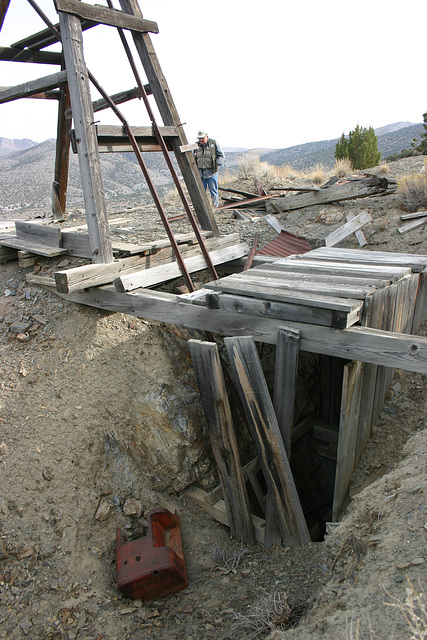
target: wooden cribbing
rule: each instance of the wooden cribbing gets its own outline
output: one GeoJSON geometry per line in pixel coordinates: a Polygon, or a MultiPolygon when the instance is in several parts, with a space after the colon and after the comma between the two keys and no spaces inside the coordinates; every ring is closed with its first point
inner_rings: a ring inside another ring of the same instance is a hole
{"type": "Polygon", "coordinates": [[[274,502],[277,515],[277,522],[284,544],[290,546],[308,543],[310,538],[285,449],[254,341],[251,335],[224,339],[235,380],[255,445],[268,488],[269,499],[274,502]]]}
{"type": "Polygon", "coordinates": [[[196,340],[190,340],[189,345],[210,437],[212,448],[217,466],[232,535],[245,543],[256,544],[256,539],[238,449],[232,418],[217,346],[215,343],[196,340]]]}

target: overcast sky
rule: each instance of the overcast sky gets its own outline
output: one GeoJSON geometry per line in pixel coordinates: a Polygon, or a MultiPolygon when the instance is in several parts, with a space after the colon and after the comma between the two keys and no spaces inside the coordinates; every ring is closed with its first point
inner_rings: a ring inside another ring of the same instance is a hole
{"type": "MultiPolygon", "coordinates": [[[[425,80],[427,0],[360,0],[353,2],[342,0],[302,0],[290,2],[283,0],[217,0],[214,4],[196,0],[139,0],[144,17],[158,23],[160,33],[150,35],[189,141],[194,142],[198,129],[203,128],[224,147],[283,148],[312,141],[333,139],[359,125],[378,127],[401,121],[418,123],[427,109],[427,84],[425,80]]],[[[85,32],[83,38],[86,63],[103,88],[110,94],[135,87],[135,83],[117,33],[112,27],[101,26],[85,32]]],[[[28,98],[0,106],[0,137],[42,141],[56,136],[56,103],[28,98]]],[[[12,0],[0,36],[0,46],[7,46],[44,28],[44,24],[25,0],[12,0]]],[[[57,72],[56,66],[0,62],[0,86],[10,86],[57,72]]],[[[130,125],[141,126],[149,123],[143,102],[134,101],[121,108],[130,125]]],[[[54,23],[59,22],[52,0],[39,0],[38,4],[54,23]]],[[[120,124],[112,113],[102,112],[95,115],[103,124],[120,124]]],[[[91,4],[108,4],[102,0],[91,0],[91,4]]],[[[100,97],[93,91],[93,99],[100,97]]]]}

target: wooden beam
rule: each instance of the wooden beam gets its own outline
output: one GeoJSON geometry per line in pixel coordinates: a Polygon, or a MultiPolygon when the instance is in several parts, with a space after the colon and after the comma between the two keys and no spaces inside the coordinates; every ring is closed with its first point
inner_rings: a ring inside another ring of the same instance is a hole
{"type": "MultiPolygon", "coordinates": [[[[427,255],[378,251],[332,247],[321,247],[311,251],[300,258],[307,262],[314,260],[335,262],[339,271],[339,263],[344,267],[361,265],[366,265],[365,269],[369,272],[371,266],[386,269],[398,268],[409,269],[415,272],[422,272],[427,266],[427,255]]],[[[320,266],[318,261],[313,264],[320,266]]],[[[294,260],[291,256],[289,260],[294,260]]]]}
{"type": "MultiPolygon", "coordinates": [[[[133,273],[126,276],[122,276],[115,281],[115,286],[119,292],[130,291],[142,287],[148,287],[180,277],[181,273],[178,264],[175,262],[147,270],[139,273],[133,273]]],[[[210,253],[211,262],[215,265],[241,257],[247,253],[249,247],[244,243],[216,250],[210,253]]],[[[185,260],[185,264],[189,273],[193,273],[207,268],[206,261],[202,254],[185,260]]]]}
{"type": "MultiPolygon", "coordinates": [[[[356,240],[357,238],[359,245],[363,247],[364,246],[368,244],[363,232],[361,229],[359,229],[355,231],[356,240]]],[[[348,221],[352,220],[356,217],[355,216],[352,212],[348,212],[346,215],[346,220],[348,221]]]]}
{"type": "Polygon", "coordinates": [[[54,219],[58,220],[63,218],[66,210],[66,201],[69,170],[70,144],[70,129],[71,121],[65,117],[66,112],[70,107],[70,100],[69,89],[68,84],[61,87],[58,108],[57,133],[55,159],[55,164],[54,181],[52,191],[52,210],[54,219]]]}
{"type": "MultiPolygon", "coordinates": [[[[196,312],[193,305],[181,301],[180,297],[162,292],[141,290],[137,292],[118,293],[112,285],[69,295],[60,294],[64,299],[114,312],[127,313],[149,320],[154,320],[230,336],[235,335],[252,335],[257,341],[272,344],[277,344],[278,327],[283,326],[283,320],[272,318],[261,318],[254,316],[244,316],[237,312],[230,312],[198,306],[196,312]]],[[[357,360],[427,374],[427,337],[388,332],[366,327],[351,327],[347,329],[338,329],[297,322],[286,322],[287,327],[301,331],[300,349],[309,352],[330,355],[348,360],[357,360]]]]}
{"type": "MultiPolygon", "coordinates": [[[[11,46],[20,49],[24,49],[28,48],[32,50],[40,50],[58,42],[57,36],[53,34],[49,28],[47,28],[12,44],[11,46]]],[[[96,23],[86,20],[81,21],[82,30],[84,31],[91,28],[96,25],[96,23]]],[[[60,28],[60,24],[54,24],[55,27],[59,32],[60,28]]]]}
{"type": "MultiPolygon", "coordinates": [[[[97,125],[98,144],[101,152],[133,152],[133,148],[130,143],[129,138],[121,126],[97,125]]],[[[151,126],[144,127],[132,127],[132,132],[136,139],[139,148],[143,151],[161,151],[161,148],[153,131],[151,126]]],[[[176,138],[178,135],[173,127],[159,127],[160,132],[165,140],[166,146],[169,151],[173,150],[171,143],[171,138],[176,138]]]]}
{"type": "Polygon", "coordinates": [[[109,263],[113,261],[113,255],[110,237],[103,184],[94,121],[87,68],[84,59],[81,24],[79,19],[74,16],[60,12],[60,25],[65,63],[69,82],[70,97],[77,142],[80,171],[82,182],[87,223],[92,253],[92,261],[96,263],[109,263]]]}
{"type": "Polygon", "coordinates": [[[325,243],[326,247],[331,247],[337,244],[350,235],[357,232],[367,223],[372,222],[372,218],[367,212],[362,212],[351,219],[343,225],[328,235],[325,239],[325,243]]]}
{"type": "Polygon", "coordinates": [[[61,65],[62,55],[61,53],[36,51],[27,49],[21,49],[13,47],[0,47],[0,60],[4,61],[48,64],[61,65]]]}
{"type": "Polygon", "coordinates": [[[277,517],[277,522],[284,544],[288,546],[308,543],[310,538],[277,421],[253,338],[248,336],[229,338],[224,340],[234,378],[256,448],[263,473],[267,484],[269,498],[273,501],[277,517]]]}
{"type": "Polygon", "coordinates": [[[218,350],[216,343],[204,342],[197,340],[189,340],[189,346],[207,425],[211,444],[217,467],[227,512],[230,529],[233,536],[246,544],[254,544],[256,540],[244,478],[233,423],[230,405],[228,398],[218,350]]]}
{"type": "Polygon", "coordinates": [[[293,428],[295,399],[296,395],[296,385],[299,355],[300,332],[284,327],[279,327],[276,353],[273,404],[285,448],[289,459],[291,455],[291,448],[293,428]]]}
{"type": "Polygon", "coordinates": [[[30,97],[35,94],[59,87],[62,84],[67,83],[67,74],[65,70],[57,73],[18,85],[0,91],[0,104],[9,102],[17,99],[30,97]]]}
{"type": "Polygon", "coordinates": [[[54,0],[57,11],[71,14],[78,17],[92,21],[99,24],[103,24],[142,33],[150,32],[155,33],[159,33],[158,26],[155,22],[143,19],[142,17],[131,16],[119,11],[98,5],[92,5],[76,0],[54,0]]]}
{"type": "Polygon", "coordinates": [[[42,225],[30,222],[15,220],[16,237],[27,242],[32,242],[36,245],[40,245],[57,248],[62,247],[61,236],[61,229],[57,227],[42,225]]]}
{"type": "MultiPolygon", "coordinates": [[[[167,126],[175,126],[180,138],[171,140],[172,147],[198,219],[202,229],[211,230],[216,236],[220,236],[218,227],[210,204],[202,184],[197,166],[192,153],[180,153],[180,146],[188,144],[181,119],[174,103],[171,92],[164,76],[148,33],[139,33],[133,32],[134,43],[143,66],[163,122],[167,126]]],[[[131,15],[143,17],[137,0],[119,0],[122,10],[131,15]]]]}
{"type": "MultiPolygon", "coordinates": [[[[135,86],[135,88],[125,91],[120,92],[111,96],[111,100],[116,104],[121,104],[137,98],[141,98],[141,93],[139,88],[135,86]]],[[[97,112],[111,107],[110,106],[107,101],[103,98],[100,99],[92,103],[93,111],[97,112]]],[[[151,91],[148,84],[143,86],[148,96],[151,91]]]]}
{"type": "MultiPolygon", "coordinates": [[[[169,263],[175,258],[171,246],[164,246],[158,249],[152,248],[147,244],[145,254],[141,250],[140,255],[120,259],[108,264],[91,264],[55,272],[55,279],[58,292],[65,293],[70,293],[94,286],[110,283],[120,276],[144,269],[150,269],[161,264],[169,263]]],[[[182,255],[188,256],[201,253],[198,245],[193,243],[186,244],[180,241],[179,237],[176,237],[182,255]]],[[[221,239],[214,238],[205,240],[205,244],[210,251],[221,239]]],[[[63,246],[70,251],[70,244],[67,232],[62,232],[63,246]]],[[[78,239],[82,234],[73,234],[73,239],[78,239]]],[[[223,243],[224,247],[226,243],[225,237],[223,243]]]]}
{"type": "Polygon", "coordinates": [[[359,415],[362,390],[362,377],[360,373],[362,362],[351,362],[345,366],[343,380],[337,457],[332,518],[334,523],[338,521],[346,502],[349,484],[355,465],[359,415]]]}
{"type": "Polygon", "coordinates": [[[316,205],[356,198],[366,197],[381,193],[391,193],[395,191],[398,186],[394,183],[389,181],[385,178],[380,178],[374,176],[348,180],[347,182],[319,190],[313,193],[305,193],[298,195],[281,198],[276,198],[270,202],[282,212],[289,211],[316,205]]]}

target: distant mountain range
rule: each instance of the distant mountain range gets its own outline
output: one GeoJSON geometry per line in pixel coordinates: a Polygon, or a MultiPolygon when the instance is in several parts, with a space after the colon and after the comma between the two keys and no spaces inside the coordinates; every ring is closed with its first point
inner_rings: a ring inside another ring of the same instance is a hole
{"type": "MultiPolygon", "coordinates": [[[[55,139],[38,144],[28,139],[22,140],[10,140],[6,138],[0,138],[0,215],[13,217],[12,211],[38,208],[43,209],[50,208],[55,158],[55,139]]],[[[145,180],[133,154],[127,153],[101,154],[101,163],[104,188],[107,199],[129,197],[133,196],[141,198],[141,202],[148,201],[149,196],[145,180]]],[[[335,161],[334,154],[337,139],[307,143],[287,148],[274,150],[264,149],[255,150],[260,156],[260,160],[273,165],[291,165],[296,169],[301,170],[321,164],[327,168],[333,166],[335,161]]],[[[419,137],[423,130],[423,125],[400,122],[377,129],[378,147],[383,158],[410,148],[413,137],[419,137]]],[[[151,176],[160,194],[174,186],[168,168],[161,153],[148,153],[143,155],[151,176]]],[[[83,206],[83,197],[77,156],[71,154],[67,200],[69,206],[83,206]]],[[[248,150],[226,151],[226,167],[232,171],[240,156],[248,150]]]]}
{"type": "Polygon", "coordinates": [[[39,144],[29,139],[16,139],[0,138],[0,156],[19,151],[35,146],[39,144]]]}
{"type": "MultiPolygon", "coordinates": [[[[338,138],[331,140],[314,142],[283,149],[274,150],[260,155],[260,160],[273,165],[284,165],[289,164],[296,169],[303,170],[321,164],[327,168],[333,167],[335,160],[335,148],[338,138]]],[[[404,149],[410,149],[412,138],[419,137],[423,129],[423,124],[413,124],[405,122],[400,122],[375,129],[378,141],[378,149],[383,159],[400,152],[404,149]]]]}

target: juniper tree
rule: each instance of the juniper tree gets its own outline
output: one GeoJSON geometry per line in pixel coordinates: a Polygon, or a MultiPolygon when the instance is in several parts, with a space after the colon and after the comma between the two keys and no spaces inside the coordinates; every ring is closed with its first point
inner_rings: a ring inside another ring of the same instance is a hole
{"type": "Polygon", "coordinates": [[[336,160],[341,160],[349,157],[348,152],[348,141],[344,133],[343,133],[340,139],[337,141],[335,149],[335,156],[336,160]]]}
{"type": "Polygon", "coordinates": [[[343,134],[337,143],[335,153],[335,159],[348,158],[355,169],[361,169],[378,165],[380,161],[381,157],[378,147],[377,137],[373,127],[366,128],[357,125],[354,130],[349,132],[348,139],[343,134]]]}
{"type": "Polygon", "coordinates": [[[416,151],[423,155],[427,155],[427,112],[423,114],[423,126],[424,130],[421,136],[421,140],[417,146],[418,139],[416,138],[412,141],[411,146],[416,151]]]}

